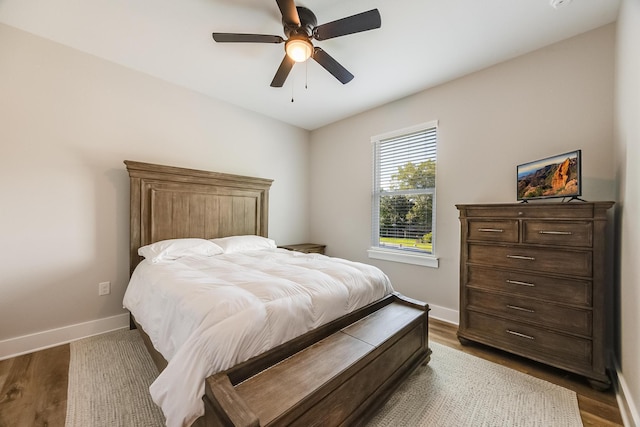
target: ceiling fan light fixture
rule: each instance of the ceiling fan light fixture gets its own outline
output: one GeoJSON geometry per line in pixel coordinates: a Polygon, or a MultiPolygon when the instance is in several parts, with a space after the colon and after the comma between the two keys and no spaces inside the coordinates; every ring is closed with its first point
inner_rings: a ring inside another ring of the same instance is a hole
{"type": "Polygon", "coordinates": [[[312,54],[313,50],[313,46],[309,40],[301,38],[290,38],[285,45],[285,49],[286,53],[293,61],[298,62],[303,62],[310,58],[312,54]]]}
{"type": "MultiPolygon", "coordinates": [[[[380,28],[381,24],[381,17],[378,9],[374,9],[322,24],[318,26],[315,14],[305,7],[295,5],[295,0],[276,0],[282,16],[283,31],[287,39],[276,35],[212,32],[214,42],[229,43],[271,43],[276,44],[285,43],[285,55],[271,83],[270,87],[282,87],[294,65],[298,62],[304,62],[311,58],[343,84],[350,82],[354,77],[351,73],[319,46],[314,47],[313,40],[321,41],[380,28]]],[[[558,1],[571,1],[569,0],[554,0],[558,1]]]]}

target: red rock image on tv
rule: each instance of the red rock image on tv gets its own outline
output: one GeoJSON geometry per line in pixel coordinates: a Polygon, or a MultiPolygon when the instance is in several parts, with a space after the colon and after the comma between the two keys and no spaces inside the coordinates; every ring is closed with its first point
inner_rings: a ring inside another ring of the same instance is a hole
{"type": "Polygon", "coordinates": [[[573,196],[578,194],[577,157],[567,158],[562,163],[551,164],[525,175],[518,178],[518,198],[523,199],[541,197],[552,197],[573,196]]]}

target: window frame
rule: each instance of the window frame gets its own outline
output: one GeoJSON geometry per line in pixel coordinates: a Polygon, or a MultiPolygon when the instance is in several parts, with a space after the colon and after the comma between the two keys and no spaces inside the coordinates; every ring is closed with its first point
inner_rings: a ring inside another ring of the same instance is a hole
{"type": "MultiPolygon", "coordinates": [[[[401,249],[386,248],[379,245],[380,240],[380,200],[382,193],[379,188],[380,174],[379,168],[380,164],[379,147],[383,141],[424,131],[435,128],[436,134],[436,153],[438,144],[438,121],[435,120],[381,134],[371,137],[373,157],[373,171],[371,218],[371,247],[367,250],[369,258],[438,268],[439,262],[436,253],[436,210],[437,176],[437,156],[436,160],[436,176],[433,188],[408,190],[410,194],[432,194],[432,253],[422,253],[401,249]]],[[[385,192],[385,195],[391,195],[398,194],[398,192],[385,192]]]]}

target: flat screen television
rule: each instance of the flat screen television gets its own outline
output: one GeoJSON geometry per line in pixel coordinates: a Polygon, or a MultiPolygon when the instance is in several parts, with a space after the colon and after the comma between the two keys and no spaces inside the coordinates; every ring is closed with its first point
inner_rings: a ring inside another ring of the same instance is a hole
{"type": "Polygon", "coordinates": [[[517,166],[517,200],[522,201],[553,198],[562,198],[579,199],[582,193],[581,178],[581,150],[577,150],[522,164],[517,166]]]}

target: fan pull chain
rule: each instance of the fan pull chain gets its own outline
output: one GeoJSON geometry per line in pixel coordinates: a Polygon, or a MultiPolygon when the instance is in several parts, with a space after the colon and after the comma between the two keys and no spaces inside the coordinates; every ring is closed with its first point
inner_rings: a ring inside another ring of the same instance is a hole
{"type": "MultiPolygon", "coordinates": [[[[292,91],[291,99],[291,103],[295,103],[294,97],[295,77],[296,76],[292,76],[291,81],[291,93],[292,91]]],[[[305,89],[308,90],[308,61],[305,61],[305,89]]]]}

